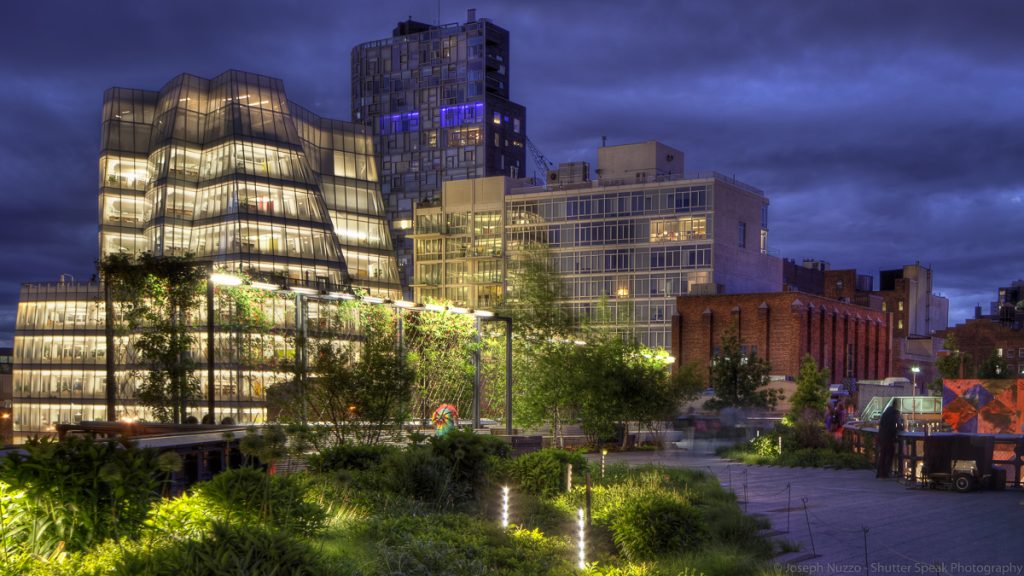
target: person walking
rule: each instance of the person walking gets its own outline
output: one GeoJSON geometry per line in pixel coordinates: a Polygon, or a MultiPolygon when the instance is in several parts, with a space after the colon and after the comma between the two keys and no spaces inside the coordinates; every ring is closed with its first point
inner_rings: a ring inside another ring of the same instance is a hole
{"type": "Polygon", "coordinates": [[[884,411],[879,421],[876,466],[876,478],[889,478],[891,472],[897,434],[902,428],[901,414],[893,401],[884,411]]]}

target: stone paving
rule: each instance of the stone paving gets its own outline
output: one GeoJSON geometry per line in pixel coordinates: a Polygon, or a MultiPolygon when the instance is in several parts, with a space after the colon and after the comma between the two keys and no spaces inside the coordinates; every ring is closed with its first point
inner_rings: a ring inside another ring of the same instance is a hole
{"type": "Polygon", "coordinates": [[[751,466],[727,461],[711,455],[672,449],[658,452],[609,453],[608,463],[623,462],[633,465],[653,463],[669,467],[700,469],[714,473],[725,488],[732,490],[748,513],[762,515],[771,520],[773,537],[799,544],[799,551],[780,556],[777,560],[786,572],[812,574],[932,574],[950,576],[972,574],[1024,574],[1024,492],[1015,490],[957,493],[952,491],[912,488],[895,479],[878,480],[872,470],[842,470],[751,466]]]}

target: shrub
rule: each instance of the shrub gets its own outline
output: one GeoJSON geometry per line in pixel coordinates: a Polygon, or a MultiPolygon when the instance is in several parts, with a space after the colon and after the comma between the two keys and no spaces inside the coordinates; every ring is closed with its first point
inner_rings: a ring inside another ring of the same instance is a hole
{"type": "Polygon", "coordinates": [[[151,510],[145,524],[147,530],[155,533],[156,537],[178,539],[194,539],[209,531],[213,522],[204,500],[190,495],[185,494],[177,498],[164,500],[155,506],[151,510]]]}
{"type": "Polygon", "coordinates": [[[340,444],[322,450],[318,453],[311,455],[309,459],[309,468],[315,471],[320,472],[339,470],[367,470],[380,465],[384,457],[399,452],[398,448],[386,445],[340,444]]]}
{"type": "Polygon", "coordinates": [[[707,528],[700,512],[677,496],[657,492],[645,498],[633,499],[627,502],[611,520],[609,524],[614,542],[625,557],[631,560],[651,559],[660,554],[694,550],[707,539],[707,528]]]}
{"type": "Polygon", "coordinates": [[[551,498],[565,489],[566,464],[572,464],[574,473],[582,475],[587,469],[587,462],[582,454],[558,449],[545,449],[520,456],[512,460],[508,468],[510,479],[526,492],[551,498]]]}
{"type": "Polygon", "coordinates": [[[510,452],[510,446],[504,441],[493,436],[477,435],[472,432],[455,430],[444,436],[432,439],[431,446],[433,454],[445,460],[448,464],[450,480],[446,496],[449,502],[475,499],[487,482],[487,474],[491,467],[491,460],[495,458],[507,458],[510,452]]]}
{"type": "Polygon", "coordinates": [[[247,576],[255,574],[273,574],[277,576],[319,576],[325,573],[319,553],[310,545],[279,530],[252,526],[233,526],[215,522],[209,534],[198,540],[188,540],[165,546],[157,544],[152,548],[130,550],[117,562],[114,574],[129,576],[247,576]]]}
{"type": "Polygon", "coordinates": [[[296,479],[289,476],[269,476],[261,471],[250,468],[242,468],[224,472],[197,487],[197,494],[206,504],[211,514],[230,523],[267,525],[311,535],[321,527],[325,519],[325,513],[319,506],[306,500],[304,491],[296,479]]]}
{"type": "Polygon", "coordinates": [[[430,448],[422,446],[416,447],[409,446],[406,450],[386,455],[379,466],[370,473],[355,477],[356,485],[362,488],[381,490],[427,502],[441,502],[446,494],[448,472],[446,460],[435,455],[430,448]]]}
{"type": "MultiPolygon", "coordinates": [[[[36,544],[44,542],[63,542],[66,549],[72,551],[82,550],[105,539],[136,535],[146,517],[149,506],[157,497],[158,478],[157,455],[154,450],[141,450],[126,442],[100,442],[87,438],[71,436],[60,442],[52,439],[31,439],[23,446],[24,453],[11,453],[0,468],[0,480],[9,486],[11,493],[23,493],[24,497],[17,500],[4,500],[4,517],[16,516],[20,519],[4,529],[7,534],[19,534],[36,544]]],[[[51,553],[40,548],[39,553],[51,553]]]]}
{"type": "Polygon", "coordinates": [[[510,529],[506,531],[489,522],[468,516],[450,513],[421,516],[403,516],[380,518],[370,521],[363,529],[365,539],[376,544],[376,558],[386,564],[377,570],[368,569],[366,573],[401,574],[408,576],[429,576],[441,573],[452,576],[476,576],[482,574],[499,574],[509,576],[560,576],[573,572],[567,545],[564,541],[546,536],[537,530],[510,529]]]}

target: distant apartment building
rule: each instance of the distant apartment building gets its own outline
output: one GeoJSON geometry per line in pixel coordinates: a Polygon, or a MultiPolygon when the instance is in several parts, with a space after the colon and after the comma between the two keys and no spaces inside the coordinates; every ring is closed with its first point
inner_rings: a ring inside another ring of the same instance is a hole
{"type": "Polygon", "coordinates": [[[948,299],[933,292],[932,270],[917,263],[893,270],[881,271],[879,290],[873,290],[873,278],[851,269],[833,271],[827,263],[809,260],[802,266],[787,262],[784,272],[786,286],[822,295],[828,298],[854,304],[889,314],[893,345],[892,376],[904,377],[917,383],[919,393],[924,393],[926,386],[938,376],[935,365],[937,355],[943,342],[935,334],[947,328],[949,306],[948,299]],[[811,288],[821,285],[820,292],[811,288]],[[915,376],[914,367],[919,370],[915,376]]]}
{"type": "Polygon", "coordinates": [[[352,116],[355,121],[368,127],[375,138],[381,186],[404,288],[410,285],[413,275],[412,223],[414,203],[439,196],[444,181],[505,175],[516,179],[526,176],[526,108],[510,100],[510,33],[487,19],[477,19],[472,8],[465,23],[435,26],[410,20],[398,24],[390,38],[360,44],[352,50],[352,116]]]}
{"type": "Polygon", "coordinates": [[[709,377],[713,359],[721,353],[722,336],[733,329],[739,338],[742,353],[757,356],[768,361],[771,367],[772,387],[782,389],[786,399],[776,409],[784,411],[788,408],[803,357],[809,354],[820,367],[829,369],[832,382],[856,379],[880,380],[892,375],[892,334],[887,313],[851,303],[801,292],[787,292],[681,296],[677,298],[672,330],[671,351],[677,367],[695,362],[709,377]]]}
{"type": "Polygon", "coordinates": [[[553,268],[563,280],[563,302],[580,320],[607,323],[609,329],[635,333],[641,342],[652,347],[669,348],[671,320],[678,295],[776,291],[781,284],[781,260],[768,254],[767,198],[758,189],[716,173],[683,175],[683,152],[657,142],[599,148],[597,180],[589,180],[589,170],[567,169],[545,186],[530,186],[523,182],[500,178],[446,183],[441,198],[417,205],[415,225],[415,299],[446,298],[471,307],[491,306],[507,293],[515,255],[540,243],[549,247],[553,268]]]}
{"type": "MultiPolygon", "coordinates": [[[[939,334],[943,338],[953,336],[960,352],[964,353],[962,377],[971,377],[975,375],[982,364],[993,356],[1000,358],[1006,366],[1005,378],[1024,378],[1024,281],[1018,280],[1005,287],[997,288],[997,299],[991,306],[991,315],[981,315],[979,306],[974,317],[939,334]]],[[[948,353],[953,351],[946,350],[942,353],[948,353]]]]}
{"type": "MultiPolygon", "coordinates": [[[[210,80],[181,74],[158,91],[112,88],[104,96],[99,191],[99,255],[152,253],[157,256],[193,256],[201,262],[313,294],[358,290],[382,298],[397,298],[401,292],[378,183],[372,134],[364,126],[320,117],[287,100],[281,80],[232,70],[210,80]]],[[[54,424],[106,418],[106,314],[102,284],[66,282],[22,286],[14,341],[13,418],[16,437],[52,431],[54,424]]],[[[215,418],[229,417],[240,423],[263,420],[267,388],[283,376],[272,369],[240,366],[235,333],[228,328],[230,311],[215,310],[215,418]]],[[[135,403],[134,392],[141,371],[124,339],[118,339],[113,359],[116,376],[117,416],[146,416],[135,403]]],[[[286,333],[295,330],[298,317],[317,319],[319,306],[315,300],[273,298],[267,311],[275,323],[275,348],[287,348],[286,333]]],[[[206,363],[206,331],[200,332],[192,358],[206,363]]],[[[200,327],[208,323],[204,308],[195,320],[200,327]]]]}

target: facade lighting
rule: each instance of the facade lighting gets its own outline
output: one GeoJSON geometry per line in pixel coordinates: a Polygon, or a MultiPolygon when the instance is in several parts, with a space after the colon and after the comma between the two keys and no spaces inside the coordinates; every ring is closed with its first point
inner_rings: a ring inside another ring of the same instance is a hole
{"type": "Polygon", "coordinates": [[[271,291],[276,291],[281,289],[280,285],[272,283],[255,281],[250,284],[253,288],[262,290],[271,291]]]}
{"type": "Polygon", "coordinates": [[[238,286],[243,283],[243,279],[237,276],[231,274],[216,272],[210,274],[209,279],[214,285],[233,286],[238,286]]]}

